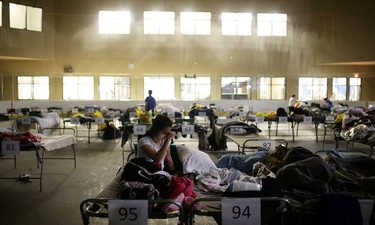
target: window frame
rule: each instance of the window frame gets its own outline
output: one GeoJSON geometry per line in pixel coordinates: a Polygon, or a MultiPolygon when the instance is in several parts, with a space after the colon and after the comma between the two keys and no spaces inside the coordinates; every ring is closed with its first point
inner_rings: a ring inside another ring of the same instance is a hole
{"type": "Polygon", "coordinates": [[[281,37],[283,36],[287,36],[287,31],[288,25],[287,27],[288,15],[285,13],[257,13],[257,36],[277,36],[281,37]]]}
{"type": "Polygon", "coordinates": [[[257,80],[257,99],[264,100],[285,100],[286,96],[286,77],[280,76],[259,76],[257,80]],[[283,83],[282,84],[278,84],[275,79],[283,79],[283,83]],[[276,93],[280,90],[280,86],[282,86],[281,88],[283,93],[276,93]],[[262,84],[262,80],[267,81],[266,83],[262,84]],[[281,96],[278,98],[274,96],[276,96],[281,96]],[[264,91],[263,88],[267,88],[264,91]],[[261,93],[264,92],[263,94],[261,93]],[[262,96],[265,95],[264,97],[262,96]]]}
{"type": "Polygon", "coordinates": [[[250,76],[222,76],[221,79],[221,99],[235,100],[239,99],[243,99],[250,100],[251,98],[251,94],[252,88],[251,84],[252,80],[250,76]],[[240,83],[243,82],[247,82],[246,89],[246,98],[242,98],[241,96],[245,96],[245,94],[239,94],[238,91],[242,89],[240,89],[240,83]],[[224,85],[227,86],[234,82],[235,84],[231,85],[233,86],[233,90],[232,92],[228,91],[229,92],[224,93],[223,89],[225,88],[224,85]],[[230,81],[230,83],[224,84],[224,80],[230,81]],[[223,96],[230,96],[230,98],[227,98],[223,96]]]}
{"type": "Polygon", "coordinates": [[[94,76],[88,75],[64,75],[63,78],[63,100],[94,100],[94,76]],[[72,83],[66,82],[65,78],[66,80],[67,79],[70,78],[70,80],[76,79],[75,83],[72,83]],[[90,79],[92,84],[81,82],[81,80],[85,81],[90,79]],[[70,96],[77,97],[75,98],[66,98],[70,96]],[[74,95],[70,94],[74,91],[76,95],[72,94],[74,95]],[[86,95],[89,97],[81,97],[84,96],[86,95]],[[70,93],[69,95],[65,95],[69,93],[70,93]],[[76,90],[73,89],[75,88],[76,90]]]}
{"type": "Polygon", "coordinates": [[[176,80],[175,76],[167,75],[158,75],[154,74],[154,75],[149,74],[144,76],[144,100],[148,95],[148,90],[152,90],[153,92],[153,97],[157,100],[174,100],[176,99],[175,94],[175,86],[176,80]],[[170,92],[165,92],[168,91],[170,92]]]}
{"type": "Polygon", "coordinates": [[[211,19],[212,17],[211,12],[199,12],[183,11],[185,12],[180,12],[180,34],[185,35],[200,35],[202,36],[207,35],[205,36],[211,35],[211,19]]]}
{"type": "Polygon", "coordinates": [[[17,98],[20,100],[49,100],[50,98],[50,77],[47,75],[21,75],[17,76],[17,85],[18,91],[17,98]],[[30,78],[30,82],[28,83],[24,83],[20,82],[21,77],[22,78],[30,78]],[[27,98],[25,97],[20,97],[26,95],[24,94],[20,94],[23,92],[29,92],[27,98]],[[43,80],[46,79],[47,81],[46,83],[42,82],[38,82],[39,79],[43,80]],[[39,97],[38,99],[37,95],[46,96],[44,97],[39,97]],[[38,91],[34,91],[36,90],[40,90],[38,91]],[[28,88],[25,87],[28,86],[28,88]]]}
{"type": "Polygon", "coordinates": [[[183,100],[210,100],[211,98],[212,80],[210,76],[198,76],[194,75],[194,77],[182,76],[180,78],[180,99],[183,100]],[[206,92],[205,89],[209,89],[206,92]]]}
{"type": "Polygon", "coordinates": [[[227,12],[223,12],[221,13],[222,27],[222,35],[225,36],[252,36],[252,26],[253,18],[252,13],[241,13],[227,12]],[[227,29],[232,29],[232,32],[228,32],[227,29]]]}
{"type": "Polygon", "coordinates": [[[325,77],[299,77],[298,84],[298,95],[301,101],[302,100],[306,100],[304,101],[313,100],[321,100],[326,97],[327,97],[328,89],[328,79],[325,75],[325,77]],[[310,90],[311,94],[308,99],[304,99],[304,96],[309,96],[307,95],[302,93],[301,91],[307,91],[305,90],[310,90]],[[302,85],[301,87],[301,79],[306,80],[306,85],[302,85]]]}
{"type": "Polygon", "coordinates": [[[175,19],[176,17],[175,12],[171,11],[144,11],[143,15],[144,29],[144,34],[147,35],[174,35],[175,33],[175,19]],[[155,30],[154,33],[152,30],[155,30]]]}
{"type": "Polygon", "coordinates": [[[132,21],[131,16],[131,12],[126,10],[99,10],[98,13],[98,33],[101,35],[129,35],[131,31],[131,23],[132,21]]]}
{"type": "Polygon", "coordinates": [[[99,100],[120,100],[118,101],[127,100],[131,100],[131,80],[130,76],[118,76],[104,75],[100,75],[99,78],[99,100]],[[112,82],[103,83],[105,79],[110,80],[108,79],[112,79],[112,82]],[[112,97],[106,97],[108,92],[112,92],[112,97]],[[113,86],[109,88],[104,88],[106,87],[113,86]],[[103,90],[106,89],[108,90],[103,90]],[[123,93],[125,94],[120,94],[123,93]]]}
{"type": "Polygon", "coordinates": [[[42,25],[43,17],[43,9],[39,7],[28,6],[26,5],[15,3],[10,2],[9,5],[9,27],[13,29],[27,30],[29,31],[42,32],[43,30],[43,23],[42,25]]]}

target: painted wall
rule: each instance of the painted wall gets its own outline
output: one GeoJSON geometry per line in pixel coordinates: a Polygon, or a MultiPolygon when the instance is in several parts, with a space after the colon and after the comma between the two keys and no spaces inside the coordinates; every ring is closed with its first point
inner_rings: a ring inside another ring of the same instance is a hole
{"type": "MultiPolygon", "coordinates": [[[[7,14],[3,14],[3,25],[0,29],[0,74],[4,80],[3,91],[4,100],[10,100],[17,92],[15,85],[8,82],[18,75],[51,75],[51,100],[62,100],[62,80],[64,65],[72,65],[74,75],[94,75],[97,80],[100,75],[130,75],[132,86],[131,95],[133,100],[143,100],[143,75],[173,75],[177,78],[185,74],[207,75],[212,77],[212,101],[220,100],[220,77],[226,75],[251,76],[254,81],[260,76],[287,76],[287,88],[286,97],[298,92],[298,76],[317,76],[321,77],[350,76],[358,72],[363,79],[362,100],[375,100],[374,92],[370,85],[374,83],[375,66],[326,66],[325,63],[371,60],[375,61],[375,54],[373,41],[375,20],[372,13],[374,7],[370,0],[365,0],[359,4],[352,5],[350,0],[335,0],[331,1],[317,0],[306,1],[292,0],[282,1],[204,0],[178,1],[174,0],[152,1],[147,0],[129,1],[110,0],[104,1],[95,0],[65,1],[38,0],[36,5],[44,8],[43,33],[7,29],[7,14]],[[187,36],[179,35],[177,22],[175,36],[161,36],[143,35],[142,13],[147,10],[194,11],[212,11],[212,36],[187,36]],[[250,37],[228,37],[220,35],[220,14],[223,10],[236,12],[249,11],[254,15],[259,12],[280,12],[288,14],[288,37],[257,37],[253,26],[254,35],[250,37]],[[131,10],[133,18],[130,35],[98,35],[97,15],[99,10],[121,10],[131,10]]],[[[176,97],[179,98],[179,87],[176,83],[176,97]]],[[[255,88],[252,94],[253,101],[257,97],[255,88]]],[[[5,7],[8,1],[3,1],[5,7]]],[[[27,3],[25,0],[18,3],[27,3]]]]}

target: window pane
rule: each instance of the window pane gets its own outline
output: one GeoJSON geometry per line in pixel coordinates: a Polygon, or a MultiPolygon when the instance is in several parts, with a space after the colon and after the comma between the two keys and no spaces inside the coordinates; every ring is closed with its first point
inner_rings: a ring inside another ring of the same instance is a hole
{"type": "Polygon", "coordinates": [[[306,77],[304,78],[299,78],[299,91],[298,95],[300,100],[308,101],[309,100],[320,100],[327,96],[327,78],[316,78],[306,77]]]}
{"type": "Polygon", "coordinates": [[[222,77],[221,80],[221,98],[224,99],[250,99],[251,95],[251,78],[247,77],[222,77]]]}
{"type": "Polygon", "coordinates": [[[209,77],[201,77],[191,78],[181,77],[180,82],[180,88],[181,92],[180,95],[182,100],[206,100],[210,99],[211,87],[211,78],[209,77]]]}
{"type": "Polygon", "coordinates": [[[346,94],[347,90],[346,83],[347,79],[345,78],[333,78],[332,88],[333,96],[331,99],[332,100],[346,100],[346,94]]]}
{"type": "Polygon", "coordinates": [[[10,27],[12,28],[21,29],[25,29],[26,27],[26,6],[12,3],[9,3],[9,15],[10,27]]]}
{"type": "Polygon", "coordinates": [[[99,11],[99,33],[102,34],[130,34],[130,23],[131,21],[130,16],[130,12],[128,11],[99,11]]]}
{"type": "Polygon", "coordinates": [[[175,99],[175,78],[173,77],[166,77],[150,76],[146,76],[148,77],[144,77],[144,97],[145,99],[148,95],[148,90],[152,90],[153,92],[153,97],[157,100],[171,100],[175,99]]]}
{"type": "Polygon", "coordinates": [[[119,77],[105,76],[101,76],[99,79],[100,85],[99,89],[100,95],[100,100],[129,100],[130,98],[130,77],[119,77]]]}
{"type": "Polygon", "coordinates": [[[361,79],[359,78],[350,78],[349,81],[349,101],[358,101],[360,100],[361,86],[361,79]]]}
{"type": "Polygon", "coordinates": [[[31,7],[28,6],[27,9],[27,29],[29,30],[38,31],[42,31],[42,10],[41,8],[31,7]]]}
{"type": "Polygon", "coordinates": [[[260,99],[271,99],[271,78],[267,77],[261,77],[258,79],[258,83],[257,94],[258,94],[257,98],[260,99]]]}
{"type": "Polygon", "coordinates": [[[64,100],[93,100],[94,98],[94,81],[93,77],[89,76],[64,76],[63,79],[63,96],[64,100]]]}
{"type": "Polygon", "coordinates": [[[209,35],[211,32],[211,13],[207,12],[181,12],[180,15],[180,32],[181,34],[190,35],[209,35]]]}
{"type": "Polygon", "coordinates": [[[47,76],[19,76],[18,78],[17,76],[18,86],[18,98],[21,99],[49,99],[49,77],[47,76]]]}
{"type": "Polygon", "coordinates": [[[250,13],[222,13],[221,17],[222,19],[222,35],[245,35],[250,36],[251,34],[252,14],[250,13]]]}
{"type": "Polygon", "coordinates": [[[0,1],[0,28],[2,25],[2,1],[0,1]]]}
{"type": "Polygon", "coordinates": [[[175,13],[173,12],[163,12],[151,11],[147,11],[145,12],[144,13],[144,34],[174,34],[175,20],[175,13]]]}
{"type": "Polygon", "coordinates": [[[257,32],[258,36],[286,36],[287,34],[287,14],[283,14],[273,13],[275,14],[269,13],[258,13],[257,16],[257,32]]]}

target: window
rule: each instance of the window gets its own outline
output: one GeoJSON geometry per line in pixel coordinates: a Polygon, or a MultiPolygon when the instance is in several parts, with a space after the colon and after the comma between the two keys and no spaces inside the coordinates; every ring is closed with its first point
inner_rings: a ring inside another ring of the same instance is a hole
{"type": "Polygon", "coordinates": [[[286,81],[285,77],[261,77],[258,79],[257,90],[257,97],[258,99],[269,100],[281,100],[285,99],[285,81],[286,81]]]}
{"type": "Polygon", "coordinates": [[[349,101],[358,101],[360,100],[361,84],[361,78],[349,78],[349,101]]]}
{"type": "Polygon", "coordinates": [[[99,34],[130,34],[130,25],[131,21],[130,16],[130,12],[128,11],[99,11],[99,34]]]}
{"type": "Polygon", "coordinates": [[[332,89],[333,97],[331,97],[331,100],[336,100],[340,101],[341,100],[346,100],[347,84],[347,78],[333,78],[332,89]]]}
{"type": "Polygon", "coordinates": [[[2,1],[0,1],[0,28],[2,25],[2,1]]]}
{"type": "Polygon", "coordinates": [[[156,76],[148,76],[144,77],[144,97],[145,99],[148,95],[148,90],[152,90],[153,92],[153,97],[157,100],[174,100],[175,98],[175,78],[173,77],[161,77],[154,75],[156,76]]]}
{"type": "Polygon", "coordinates": [[[25,29],[33,31],[42,31],[42,9],[40,8],[22,5],[13,3],[9,3],[9,16],[10,26],[11,28],[20,29],[25,29]]]}
{"type": "Polygon", "coordinates": [[[206,100],[210,99],[211,87],[211,78],[209,77],[195,77],[193,78],[181,77],[180,82],[180,87],[181,93],[180,91],[181,100],[206,100]]]}
{"type": "Polygon", "coordinates": [[[130,100],[130,77],[110,76],[100,76],[99,79],[100,87],[99,85],[100,100],[130,100]]]}
{"type": "Polygon", "coordinates": [[[247,77],[222,77],[221,80],[221,99],[251,99],[251,78],[247,77]]]}
{"type": "Polygon", "coordinates": [[[63,99],[66,100],[93,100],[94,98],[94,78],[91,76],[64,76],[63,79],[63,99]]]}
{"type": "Polygon", "coordinates": [[[22,100],[39,99],[41,100],[45,99],[49,99],[49,77],[47,76],[19,76],[17,77],[18,85],[18,99],[22,100]]]}
{"type": "Polygon", "coordinates": [[[210,35],[211,33],[211,13],[207,12],[181,12],[180,15],[180,30],[181,34],[188,35],[210,35]]]}
{"type": "Polygon", "coordinates": [[[306,77],[302,77],[304,78],[299,78],[299,92],[298,96],[300,100],[306,100],[304,101],[311,100],[321,100],[326,97],[327,97],[327,78],[320,78],[306,77]]]}
{"type": "Polygon", "coordinates": [[[257,35],[260,36],[286,36],[287,32],[287,14],[267,13],[258,13],[257,16],[257,35]]]}
{"type": "Polygon", "coordinates": [[[246,36],[250,36],[252,33],[252,14],[250,13],[225,13],[225,12],[221,14],[222,24],[222,35],[229,35],[246,36]]]}
{"type": "Polygon", "coordinates": [[[163,12],[151,11],[147,11],[145,12],[144,13],[144,34],[174,34],[175,32],[175,13],[173,12],[163,12]]]}

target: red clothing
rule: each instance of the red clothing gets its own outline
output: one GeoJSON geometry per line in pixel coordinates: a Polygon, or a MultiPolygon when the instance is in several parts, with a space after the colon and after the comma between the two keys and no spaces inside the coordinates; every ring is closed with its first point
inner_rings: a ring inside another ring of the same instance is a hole
{"type": "Polygon", "coordinates": [[[186,196],[190,196],[194,198],[196,197],[196,194],[193,189],[194,182],[190,179],[185,177],[174,176],[173,175],[170,183],[168,187],[169,199],[173,199],[177,197],[180,193],[182,193],[186,196]]]}

